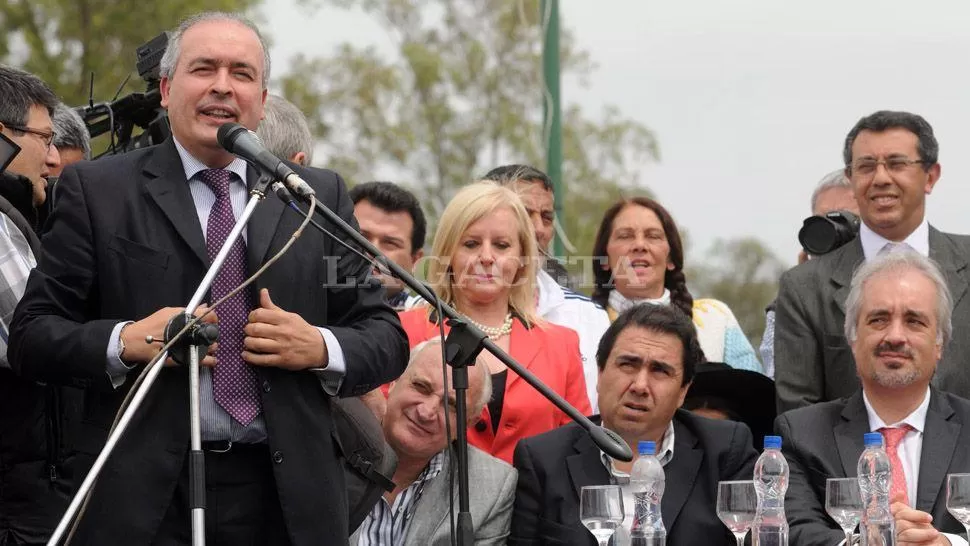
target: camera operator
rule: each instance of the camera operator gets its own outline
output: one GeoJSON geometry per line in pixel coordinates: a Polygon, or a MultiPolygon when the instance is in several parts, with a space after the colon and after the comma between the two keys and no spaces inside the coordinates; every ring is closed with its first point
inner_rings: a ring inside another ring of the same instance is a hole
{"type": "MultiPolygon", "coordinates": [[[[920,115],[904,112],[881,111],[862,118],[847,135],[844,146],[845,173],[851,182],[862,220],[859,236],[844,246],[793,268],[782,276],[777,299],[775,341],[776,382],[779,412],[802,406],[852,395],[859,387],[854,360],[842,330],[845,318],[845,304],[853,271],[862,263],[882,253],[911,249],[936,261],[945,275],[955,302],[953,313],[954,336],[943,355],[933,381],[934,385],[963,397],[970,396],[970,373],[965,365],[970,352],[970,298],[962,298],[970,279],[970,237],[939,232],[928,223],[925,213],[926,198],[939,180],[938,145],[931,126],[920,115]]],[[[913,348],[890,332],[879,351],[906,354],[913,348]]]]}
{"type": "Polygon", "coordinates": [[[21,148],[0,178],[0,293],[0,493],[0,544],[44,544],[67,505],[75,482],[74,477],[61,471],[68,445],[63,442],[69,415],[79,415],[80,391],[67,387],[42,386],[19,377],[19,363],[7,361],[8,328],[16,305],[23,294],[29,273],[39,259],[40,245],[35,229],[36,210],[45,200],[46,178],[60,163],[59,151],[51,144],[55,137],[51,116],[58,101],[48,86],[35,76],[0,64],[0,132],[21,148]]]}
{"type": "MultiPolygon", "coordinates": [[[[813,216],[823,216],[838,211],[847,211],[857,216],[859,215],[859,207],[854,195],[851,183],[845,174],[844,168],[828,173],[819,183],[811,195],[811,208],[813,216]]],[[[802,264],[811,258],[804,247],[798,254],[798,264],[802,264]]]]}
{"type": "MultiPolygon", "coordinates": [[[[805,220],[806,226],[811,219],[845,211],[852,213],[857,219],[859,212],[859,208],[852,190],[851,182],[846,178],[844,168],[829,173],[823,177],[814,190],[811,197],[811,206],[812,216],[805,220]]],[[[774,378],[774,342],[775,312],[776,302],[773,301],[766,309],[766,325],[759,350],[766,375],[774,378]]],[[[804,247],[798,252],[798,264],[806,263],[811,257],[804,247]]],[[[806,228],[799,232],[799,240],[801,241],[806,228]]],[[[842,241],[837,241],[835,247],[841,246],[842,241]]],[[[856,236],[857,227],[851,235],[856,236]]]]}

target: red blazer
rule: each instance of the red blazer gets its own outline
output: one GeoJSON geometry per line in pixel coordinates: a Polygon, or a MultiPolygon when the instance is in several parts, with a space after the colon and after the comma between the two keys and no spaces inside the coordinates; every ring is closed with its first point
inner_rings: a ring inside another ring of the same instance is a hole
{"type": "MultiPolygon", "coordinates": [[[[549,323],[527,328],[516,318],[510,334],[510,355],[523,366],[585,415],[593,413],[587,395],[577,332],[571,329],[549,323]]],[[[468,439],[470,444],[511,464],[515,446],[519,440],[551,430],[572,421],[563,413],[510,369],[507,378],[502,410],[497,435],[493,430],[487,405],[482,411],[480,424],[468,428],[468,439]]],[[[399,314],[411,348],[439,334],[437,325],[429,321],[427,308],[420,307],[399,314]]]]}

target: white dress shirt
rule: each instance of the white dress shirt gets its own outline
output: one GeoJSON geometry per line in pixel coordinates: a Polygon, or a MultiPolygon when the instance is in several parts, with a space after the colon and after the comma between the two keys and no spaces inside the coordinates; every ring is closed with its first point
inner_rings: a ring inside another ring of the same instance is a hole
{"type": "MultiPolygon", "coordinates": [[[[930,400],[930,391],[928,387],[922,403],[910,414],[898,422],[887,424],[878,416],[869,401],[863,390],[863,398],[867,412],[871,432],[879,432],[880,427],[897,428],[905,424],[913,428],[902,438],[897,448],[897,453],[903,466],[908,495],[908,502],[910,506],[915,506],[916,502],[919,472],[922,451],[926,417],[930,400]]],[[[953,546],[967,546],[967,541],[960,536],[944,533],[953,546]]]]}
{"type": "MultiPolygon", "coordinates": [[[[886,245],[892,242],[871,230],[865,223],[860,224],[859,237],[862,245],[864,256],[867,261],[876,256],[886,245]]],[[[929,230],[928,223],[925,217],[913,232],[902,241],[895,242],[905,244],[920,254],[925,257],[929,257],[929,230]]]]}
{"type": "MultiPolygon", "coordinates": [[[[630,473],[616,469],[613,459],[605,453],[601,451],[601,459],[611,477],[611,484],[620,485],[624,504],[624,520],[620,527],[615,530],[611,545],[616,546],[630,546],[631,542],[630,532],[632,527],[635,509],[635,501],[633,495],[633,487],[630,481],[630,473]]],[[[663,468],[672,460],[674,453],[674,445],[675,435],[673,421],[669,422],[662,441],[656,453],[658,460],[663,468]]]]}

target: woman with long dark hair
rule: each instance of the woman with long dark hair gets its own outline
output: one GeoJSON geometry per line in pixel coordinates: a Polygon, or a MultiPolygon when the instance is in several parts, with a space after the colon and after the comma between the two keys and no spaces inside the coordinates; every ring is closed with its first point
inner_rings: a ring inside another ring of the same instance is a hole
{"type": "Polygon", "coordinates": [[[621,312],[634,305],[641,303],[673,305],[692,318],[697,329],[702,348],[708,360],[724,362],[735,368],[762,371],[761,365],[752,346],[745,336],[731,310],[723,302],[712,299],[694,299],[687,287],[684,271],[684,254],[682,241],[676,224],[668,211],[655,200],[645,197],[636,197],[618,201],[606,211],[595,239],[593,254],[598,261],[594,262],[594,282],[593,301],[606,308],[612,320],[621,312]]]}

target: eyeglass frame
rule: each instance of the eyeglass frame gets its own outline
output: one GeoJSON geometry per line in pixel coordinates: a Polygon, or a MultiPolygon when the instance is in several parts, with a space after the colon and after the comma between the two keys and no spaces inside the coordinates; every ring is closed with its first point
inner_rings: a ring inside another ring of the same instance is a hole
{"type": "Polygon", "coordinates": [[[56,132],[52,130],[49,134],[36,129],[33,129],[29,127],[16,125],[0,121],[4,127],[14,131],[30,134],[40,137],[46,142],[47,149],[50,149],[56,136],[56,132]]]}
{"type": "MultiPolygon", "coordinates": [[[[897,156],[876,160],[865,160],[867,165],[870,161],[873,165],[873,170],[871,174],[859,174],[859,176],[870,178],[874,177],[878,170],[879,165],[882,165],[891,176],[895,172],[891,169],[889,163],[893,161],[906,165],[901,170],[917,164],[924,166],[924,171],[929,162],[921,158],[917,159],[911,159],[908,157],[901,157],[897,156]]],[[[857,171],[858,167],[850,163],[846,167],[846,176],[851,177],[853,173],[857,171]]]]}

